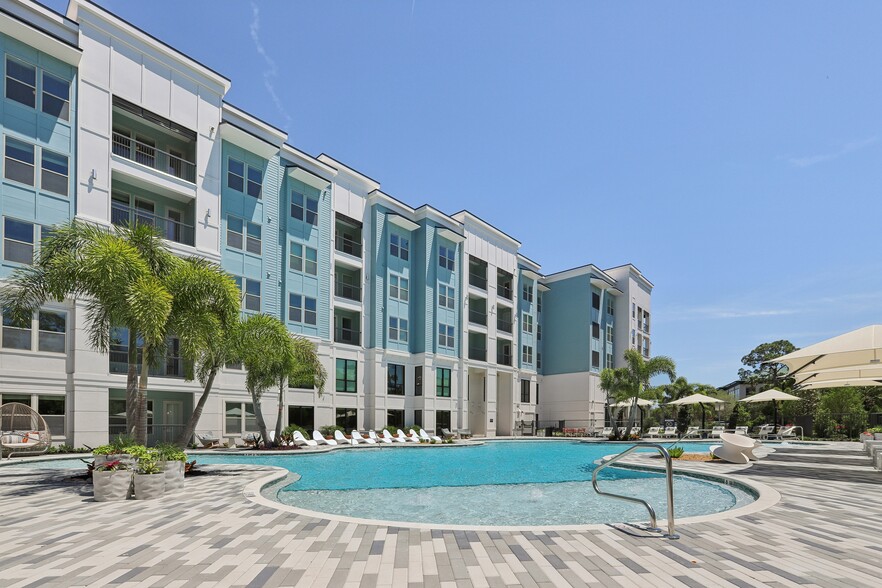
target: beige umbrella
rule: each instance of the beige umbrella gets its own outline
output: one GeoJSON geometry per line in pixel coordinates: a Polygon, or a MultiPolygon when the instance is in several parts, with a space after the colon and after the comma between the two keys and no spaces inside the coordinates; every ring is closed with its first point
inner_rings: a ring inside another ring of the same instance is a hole
{"type": "MultiPolygon", "coordinates": [[[[696,393],[689,396],[667,403],[666,406],[675,406],[699,404],[703,406],[705,404],[725,404],[725,401],[699,393],[696,393]]],[[[705,429],[705,417],[704,410],[702,410],[702,429],[705,429]]]]}
{"type": "Polygon", "coordinates": [[[850,366],[812,371],[804,371],[794,377],[796,386],[812,389],[835,387],[851,385],[878,385],[882,380],[882,364],[868,364],[857,366],[850,366]],[[853,380],[854,384],[847,383],[853,380]]]}
{"type": "Polygon", "coordinates": [[[878,365],[882,362],[882,325],[871,325],[826,340],[774,359],[769,362],[782,363],[788,367],[790,377],[806,373],[851,366],[878,365]]]}
{"type": "MultiPolygon", "coordinates": [[[[655,404],[654,401],[638,398],[637,401],[637,405],[640,412],[640,425],[642,429],[643,423],[643,407],[651,406],[655,404]]],[[[629,408],[633,406],[633,398],[628,400],[619,402],[611,405],[611,408],[629,408]]]]}
{"type": "Polygon", "coordinates": [[[789,394],[777,389],[770,389],[763,392],[741,399],[740,402],[750,403],[773,402],[774,418],[774,427],[773,431],[777,431],[778,423],[778,401],[783,401],[802,400],[799,397],[789,394]]]}

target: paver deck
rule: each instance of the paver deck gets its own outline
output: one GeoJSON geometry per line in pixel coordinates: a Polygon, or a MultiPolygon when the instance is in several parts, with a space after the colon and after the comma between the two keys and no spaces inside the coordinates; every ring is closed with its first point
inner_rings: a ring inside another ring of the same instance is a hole
{"type": "MultiPolygon", "coordinates": [[[[246,485],[268,474],[264,467],[204,466],[205,475],[187,479],[185,492],[148,502],[94,503],[90,485],[70,479],[73,474],[0,467],[0,586],[329,586],[333,588],[371,586],[483,587],[488,586],[794,586],[851,587],[880,585],[882,499],[882,473],[874,470],[856,442],[822,446],[782,447],[756,464],[732,474],[735,478],[767,484],[782,494],[780,502],[758,513],[678,526],[679,541],[633,535],[611,526],[585,531],[449,531],[342,522],[298,515],[257,504],[243,495],[246,485]]],[[[711,462],[689,467],[714,472],[733,471],[733,467],[711,462]]]]}

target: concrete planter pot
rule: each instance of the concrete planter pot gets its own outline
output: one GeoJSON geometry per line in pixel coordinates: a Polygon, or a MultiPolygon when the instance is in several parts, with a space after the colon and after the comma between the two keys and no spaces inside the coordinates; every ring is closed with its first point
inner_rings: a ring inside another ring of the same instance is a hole
{"type": "Polygon", "coordinates": [[[159,462],[164,473],[165,481],[165,493],[170,493],[182,490],[184,485],[184,463],[180,461],[159,462]]]}
{"type": "Polygon", "coordinates": [[[859,436],[861,442],[869,440],[874,440],[874,434],[867,434],[861,433],[859,436]]]}
{"type": "Polygon", "coordinates": [[[882,441],[882,433],[874,433],[874,440],[881,441],[882,441]]]}
{"type": "Polygon", "coordinates": [[[133,471],[136,464],[135,458],[128,454],[110,454],[106,455],[94,455],[93,462],[96,468],[108,462],[119,461],[126,466],[133,471]]]}
{"type": "Polygon", "coordinates": [[[132,493],[132,472],[128,470],[119,470],[115,471],[97,471],[93,472],[93,490],[95,501],[99,502],[112,501],[122,501],[131,497],[132,493]]]}
{"type": "Polygon", "coordinates": [[[165,476],[162,472],[158,474],[134,474],[134,496],[136,500],[148,500],[158,498],[163,495],[165,488],[165,476]]]}

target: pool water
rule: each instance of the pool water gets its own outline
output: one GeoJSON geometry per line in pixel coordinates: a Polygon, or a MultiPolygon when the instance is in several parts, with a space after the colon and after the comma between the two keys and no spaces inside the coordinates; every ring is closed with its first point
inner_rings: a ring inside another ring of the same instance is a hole
{"type": "MultiPolygon", "coordinates": [[[[569,525],[648,520],[644,506],[597,495],[590,482],[596,459],[623,451],[628,444],[532,441],[499,441],[468,447],[350,449],[319,454],[201,454],[195,457],[199,464],[242,464],[279,466],[301,475],[298,481],[265,491],[270,498],[302,509],[366,519],[460,525],[493,525],[516,526],[569,525]]],[[[755,497],[743,488],[680,475],[674,481],[675,513],[678,518],[720,512],[749,503],[755,497]]],[[[664,476],[660,473],[612,467],[600,473],[600,487],[606,491],[648,499],[662,519],[667,508],[664,476]]],[[[28,464],[34,467],[84,467],[77,459],[28,464]]],[[[688,452],[708,452],[709,443],[683,443],[688,452]]]]}

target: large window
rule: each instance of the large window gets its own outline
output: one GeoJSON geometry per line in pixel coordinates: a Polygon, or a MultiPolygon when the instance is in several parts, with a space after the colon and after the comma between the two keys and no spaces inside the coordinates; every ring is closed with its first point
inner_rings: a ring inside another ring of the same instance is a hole
{"type": "Polygon", "coordinates": [[[408,320],[395,317],[389,317],[389,341],[396,341],[404,343],[408,341],[408,320]]]}
{"type": "Polygon", "coordinates": [[[60,311],[42,310],[38,312],[38,350],[44,352],[61,353],[65,353],[66,323],[66,313],[60,311]]]}
{"type": "Polygon", "coordinates": [[[436,396],[441,397],[451,397],[451,369],[447,368],[436,368],[436,396]]]}
{"type": "Polygon", "coordinates": [[[608,297],[607,298],[607,312],[610,316],[615,314],[614,309],[614,298],[610,296],[608,297]]]}
{"type": "Polygon", "coordinates": [[[69,120],[70,100],[70,82],[55,76],[44,71],[42,78],[42,112],[66,121],[69,120]]]}
{"type": "Polygon", "coordinates": [[[413,422],[416,427],[423,427],[423,418],[422,420],[423,412],[421,409],[414,410],[414,415],[413,422]]]}
{"type": "Polygon", "coordinates": [[[523,345],[522,348],[522,363],[527,364],[533,364],[533,346],[523,345]]]}
{"type": "Polygon", "coordinates": [[[455,249],[443,246],[439,246],[439,266],[447,269],[454,272],[455,266],[455,249]]]}
{"type": "Polygon", "coordinates": [[[349,392],[353,393],[357,392],[357,362],[354,360],[336,359],[336,392],[349,392]]]}
{"type": "Polygon", "coordinates": [[[68,195],[69,162],[68,157],[43,149],[41,153],[41,188],[42,190],[64,196],[68,195]]]}
{"type": "Polygon", "coordinates": [[[455,305],[455,291],[453,287],[448,286],[441,284],[438,288],[438,303],[439,307],[444,308],[454,309],[455,305]]]}
{"type": "Polygon", "coordinates": [[[521,403],[530,403],[530,380],[523,379],[521,382],[521,403]]]}
{"type": "Polygon", "coordinates": [[[390,430],[390,433],[395,433],[397,429],[403,429],[405,425],[404,418],[404,410],[390,409],[387,412],[387,423],[386,428],[390,430]]]}
{"type": "Polygon", "coordinates": [[[524,332],[531,333],[533,332],[533,316],[527,313],[523,313],[523,318],[522,323],[524,332]]]}
{"type": "Polygon", "coordinates": [[[56,436],[61,436],[65,435],[65,410],[66,400],[64,396],[39,396],[37,412],[44,418],[49,428],[51,435],[56,436]]]}
{"type": "Polygon", "coordinates": [[[291,251],[289,259],[289,266],[291,270],[305,273],[311,275],[317,275],[317,250],[313,248],[297,243],[291,242],[291,251]]]}
{"type": "Polygon", "coordinates": [[[7,56],[6,61],[6,90],[5,94],[7,98],[33,108],[36,108],[36,68],[32,65],[17,60],[7,56]]]}
{"type": "Polygon", "coordinates": [[[353,429],[357,428],[357,409],[353,408],[337,408],[335,411],[335,424],[338,426],[350,431],[353,429]]]}
{"type": "Polygon", "coordinates": [[[5,147],[4,178],[31,186],[35,186],[35,179],[34,175],[35,165],[35,148],[33,145],[14,139],[10,137],[6,137],[5,147]]]}
{"type": "Polygon", "coordinates": [[[317,325],[317,320],[316,299],[292,293],[289,296],[289,321],[299,323],[310,325],[317,325]]]}
{"type": "Polygon", "coordinates": [[[403,260],[409,260],[409,240],[396,234],[390,234],[390,255],[397,257],[403,260]]]}
{"type": "Polygon", "coordinates": [[[442,429],[451,430],[451,411],[445,410],[439,410],[435,412],[436,420],[436,433],[441,435],[442,429]]]}
{"type": "Polygon", "coordinates": [[[314,198],[310,198],[299,192],[294,191],[291,195],[291,216],[298,220],[304,221],[308,224],[315,226],[318,224],[318,200],[314,198]]]}
{"type": "Polygon", "coordinates": [[[308,431],[314,430],[314,407],[310,406],[288,406],[288,425],[296,425],[301,427],[308,431]]]}
{"type": "Polygon", "coordinates": [[[405,395],[405,366],[396,364],[388,364],[387,369],[387,393],[390,395],[405,395]]]}
{"type": "Polygon", "coordinates": [[[600,296],[597,292],[592,292],[592,308],[598,310],[600,309],[600,296]]]}
{"type": "Polygon", "coordinates": [[[6,217],[4,221],[3,247],[4,251],[3,256],[4,260],[12,262],[31,265],[33,262],[35,247],[34,232],[34,224],[29,222],[21,221],[6,217]]]}
{"type": "Polygon", "coordinates": [[[253,404],[240,402],[225,402],[225,427],[224,432],[228,435],[240,435],[251,432],[258,432],[258,426],[253,404]]]}
{"type": "Polygon", "coordinates": [[[455,330],[453,326],[448,325],[441,323],[438,327],[438,346],[453,349],[455,346],[455,330]]]}
{"type": "Polygon", "coordinates": [[[528,282],[524,282],[522,289],[522,297],[524,301],[531,302],[533,301],[533,292],[532,285],[528,282]]]}
{"type": "MultiPolygon", "coordinates": [[[[415,396],[423,396],[423,366],[415,366],[414,371],[415,396]]],[[[420,422],[415,424],[421,424],[420,422]]]]}
{"type": "Polygon", "coordinates": [[[600,337],[600,324],[597,322],[592,322],[591,328],[591,332],[592,338],[597,339],[601,338],[600,337]]]}
{"type": "Polygon", "coordinates": [[[262,228],[260,224],[251,222],[247,222],[240,218],[231,215],[227,217],[227,246],[236,249],[244,249],[250,253],[260,255],[262,250],[262,228]]]}
{"type": "Polygon", "coordinates": [[[599,351],[591,351],[591,368],[597,370],[600,366],[600,355],[599,351]]]}
{"type": "Polygon", "coordinates": [[[248,165],[247,190],[248,195],[259,199],[261,197],[263,173],[261,170],[248,165]]]}
{"type": "Polygon", "coordinates": [[[260,312],[261,308],[261,282],[258,280],[236,276],[233,279],[243,295],[243,305],[245,310],[250,311],[260,312]]]}
{"type": "Polygon", "coordinates": [[[409,295],[409,283],[408,279],[394,274],[391,274],[389,278],[389,298],[396,299],[403,301],[408,301],[409,295]]]}
{"type": "Polygon", "coordinates": [[[2,335],[2,347],[7,349],[32,350],[32,320],[15,320],[11,316],[4,314],[3,318],[2,335]]]}
{"type": "Polygon", "coordinates": [[[244,191],[245,164],[241,161],[232,158],[228,158],[228,171],[227,184],[229,188],[240,192],[244,191]]]}
{"type": "Polygon", "coordinates": [[[607,325],[606,334],[606,339],[608,344],[612,344],[614,339],[614,327],[611,325],[607,325]]]}

